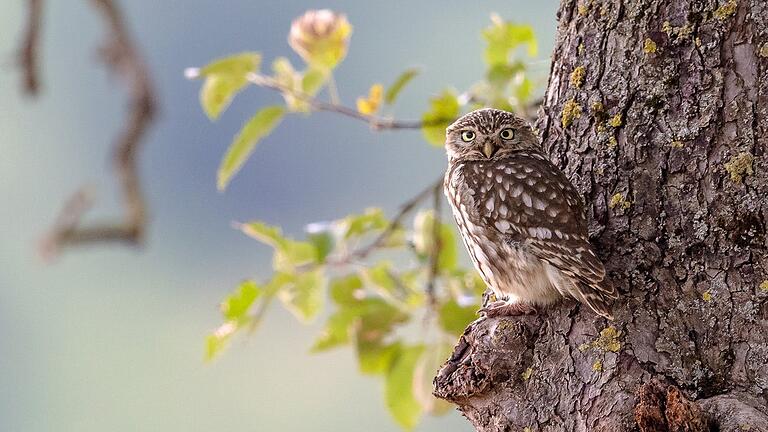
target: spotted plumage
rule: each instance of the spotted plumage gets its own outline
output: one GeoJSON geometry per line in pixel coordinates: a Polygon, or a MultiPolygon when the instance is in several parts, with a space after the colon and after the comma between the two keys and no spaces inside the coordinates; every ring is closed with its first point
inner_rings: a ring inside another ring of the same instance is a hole
{"type": "Polygon", "coordinates": [[[467,114],[449,126],[446,132],[446,150],[450,164],[445,177],[444,188],[465,245],[478,272],[499,301],[493,303],[485,309],[488,314],[523,313],[534,311],[533,306],[550,304],[564,297],[573,298],[587,305],[598,314],[612,319],[609,302],[617,297],[615,289],[606,277],[604,266],[595,253],[587,238],[587,222],[579,195],[563,172],[551,163],[541,150],[539,141],[526,121],[508,112],[492,109],[483,109],[467,114]]]}

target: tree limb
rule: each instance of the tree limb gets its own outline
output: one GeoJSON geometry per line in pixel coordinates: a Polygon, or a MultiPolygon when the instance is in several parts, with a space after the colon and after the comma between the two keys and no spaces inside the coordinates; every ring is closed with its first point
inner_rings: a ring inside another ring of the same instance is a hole
{"type": "Polygon", "coordinates": [[[27,24],[24,38],[23,38],[19,52],[19,63],[22,69],[24,78],[23,85],[23,90],[27,95],[34,96],[38,94],[39,88],[39,43],[42,24],[42,0],[27,0],[28,7],[27,24]]]}

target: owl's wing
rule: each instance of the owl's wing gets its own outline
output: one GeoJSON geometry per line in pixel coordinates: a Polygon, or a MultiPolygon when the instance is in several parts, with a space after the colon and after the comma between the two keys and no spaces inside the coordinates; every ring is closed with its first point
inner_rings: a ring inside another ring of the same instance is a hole
{"type": "Polygon", "coordinates": [[[529,247],[532,253],[556,268],[573,280],[577,292],[568,292],[567,294],[585,302],[602,315],[611,315],[604,298],[617,298],[615,289],[605,277],[605,269],[588,240],[587,225],[581,201],[578,194],[565,175],[544,156],[539,153],[521,152],[510,157],[495,162],[488,171],[491,175],[486,177],[493,185],[476,196],[476,205],[481,207],[479,213],[484,216],[486,226],[492,226],[505,236],[506,241],[522,243],[529,247]]]}

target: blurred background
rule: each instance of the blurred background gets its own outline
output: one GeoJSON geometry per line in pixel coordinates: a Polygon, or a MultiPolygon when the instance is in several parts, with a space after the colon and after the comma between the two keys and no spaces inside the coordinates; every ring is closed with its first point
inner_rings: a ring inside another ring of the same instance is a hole
{"type": "MultiPolygon", "coordinates": [[[[263,52],[266,63],[283,54],[300,64],[285,40],[292,19],[308,9],[327,8],[346,13],[354,29],[348,56],[335,73],[342,99],[349,106],[375,82],[391,83],[404,68],[418,65],[423,71],[403,92],[395,109],[398,119],[418,119],[429,97],[446,87],[465,89],[483,75],[481,30],[489,24],[490,13],[535,26],[541,58],[533,64],[540,87],[544,85],[555,31],[556,1],[497,0],[478,2],[434,0],[416,2],[304,1],[161,1],[135,0],[120,2],[128,25],[155,80],[161,111],[140,153],[140,171],[151,215],[146,245],[140,249],[108,244],[66,250],[53,264],[45,264],[36,252],[40,237],[50,226],[64,200],[84,183],[97,184],[98,200],[89,221],[121,215],[119,195],[109,164],[111,142],[124,121],[126,98],[123,85],[108,74],[94,53],[104,38],[103,23],[88,1],[45,1],[41,52],[42,92],[36,100],[21,95],[21,76],[12,63],[27,18],[24,2],[0,3],[0,51],[5,59],[0,78],[0,402],[0,431],[75,431],[344,430],[399,431],[384,406],[380,381],[359,374],[354,356],[348,348],[312,356],[307,351],[320,325],[302,326],[282,308],[273,307],[261,328],[244,342],[241,338],[214,364],[203,363],[203,337],[220,323],[217,303],[243,278],[265,279],[269,275],[271,250],[231,228],[231,222],[258,219],[282,226],[287,234],[300,235],[306,223],[337,218],[379,204],[391,215],[399,204],[441,175],[445,165],[443,152],[424,143],[420,131],[371,132],[363,123],[326,113],[289,117],[259,147],[224,194],[216,191],[215,174],[220,158],[234,134],[257,107],[281,101],[278,94],[254,87],[241,94],[215,124],[208,121],[198,103],[199,83],[184,80],[183,70],[244,49],[263,52]]],[[[472,430],[456,412],[439,418],[426,418],[416,430],[472,430]]]]}

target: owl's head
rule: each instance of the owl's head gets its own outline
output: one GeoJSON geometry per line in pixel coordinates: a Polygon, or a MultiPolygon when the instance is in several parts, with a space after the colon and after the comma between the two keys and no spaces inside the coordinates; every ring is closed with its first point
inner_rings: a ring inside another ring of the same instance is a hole
{"type": "Polygon", "coordinates": [[[540,149],[539,141],[527,121],[512,113],[497,109],[485,108],[468,113],[457,120],[446,129],[446,150],[449,160],[484,160],[502,158],[511,152],[523,149],[540,149]]]}

